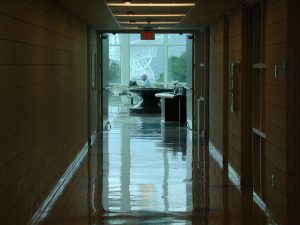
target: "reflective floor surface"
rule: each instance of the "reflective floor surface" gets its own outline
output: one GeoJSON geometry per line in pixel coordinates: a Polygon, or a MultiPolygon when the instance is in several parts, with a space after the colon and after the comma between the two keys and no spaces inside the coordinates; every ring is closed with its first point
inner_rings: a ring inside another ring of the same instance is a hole
{"type": "Polygon", "coordinates": [[[151,224],[220,225],[244,225],[251,224],[262,225],[273,224],[272,219],[263,212],[252,200],[252,191],[247,188],[242,189],[228,179],[228,172],[221,169],[206,145],[204,146],[199,136],[186,128],[175,123],[161,123],[161,117],[155,115],[131,116],[127,113],[113,113],[110,119],[111,130],[104,132],[92,148],[72,180],[56,202],[44,213],[42,224],[53,225],[80,225],[87,224],[91,225],[110,224],[151,224]]]}

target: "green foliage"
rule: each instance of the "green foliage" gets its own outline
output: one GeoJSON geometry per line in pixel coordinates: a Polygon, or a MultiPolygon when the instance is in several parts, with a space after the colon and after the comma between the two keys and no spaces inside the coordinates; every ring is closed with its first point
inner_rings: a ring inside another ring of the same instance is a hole
{"type": "Polygon", "coordinates": [[[120,65],[115,62],[111,61],[109,67],[109,83],[119,83],[121,82],[120,77],[121,77],[120,74],[120,65]]]}
{"type": "Polygon", "coordinates": [[[164,82],[164,75],[165,74],[161,73],[160,72],[159,77],[156,81],[157,82],[164,82]]]}
{"type": "Polygon", "coordinates": [[[168,82],[172,81],[173,80],[177,80],[180,82],[186,82],[186,52],[183,52],[180,57],[176,56],[172,56],[168,58],[168,82]]]}

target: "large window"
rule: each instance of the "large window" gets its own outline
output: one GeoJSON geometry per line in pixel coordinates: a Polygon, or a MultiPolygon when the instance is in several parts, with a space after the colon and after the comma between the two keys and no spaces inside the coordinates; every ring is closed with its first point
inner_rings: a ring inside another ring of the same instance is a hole
{"type": "Polygon", "coordinates": [[[155,34],[155,40],[149,40],[151,41],[140,40],[140,34],[118,34],[114,35],[112,33],[109,37],[109,56],[110,60],[109,71],[109,83],[114,84],[119,83],[126,86],[130,80],[141,81],[141,74],[147,74],[149,79],[154,86],[167,86],[174,81],[178,81],[180,84],[186,82],[186,35],[172,34],[155,34]]]}
{"type": "Polygon", "coordinates": [[[146,74],[147,74],[148,78],[150,81],[154,81],[159,80],[161,76],[163,76],[164,63],[163,62],[163,46],[155,46],[131,45],[130,48],[130,80],[140,80],[141,75],[146,74]]]}
{"type": "Polygon", "coordinates": [[[186,80],[186,50],[185,46],[168,46],[168,82],[175,80],[179,82],[185,82],[186,80]]]}
{"type": "Polygon", "coordinates": [[[109,38],[109,83],[121,83],[121,50],[120,39],[121,35],[117,34],[115,35],[110,35],[109,38]]]}

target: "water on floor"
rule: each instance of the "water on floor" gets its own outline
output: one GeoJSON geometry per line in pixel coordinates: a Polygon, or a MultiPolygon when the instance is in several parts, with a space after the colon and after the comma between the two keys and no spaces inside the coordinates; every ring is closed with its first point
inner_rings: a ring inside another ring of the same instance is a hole
{"type": "Polygon", "coordinates": [[[82,224],[97,225],[108,224],[154,224],[217,225],[258,224],[262,225],[273,224],[271,219],[252,201],[252,190],[247,192],[247,188],[241,192],[239,185],[227,179],[229,170],[222,170],[219,164],[207,146],[204,146],[198,134],[176,123],[162,123],[159,115],[153,115],[131,116],[127,113],[112,113],[110,119],[112,129],[99,135],[99,139],[93,147],[70,183],[57,202],[45,213],[43,223],[51,225],[77,225],[82,224]]]}

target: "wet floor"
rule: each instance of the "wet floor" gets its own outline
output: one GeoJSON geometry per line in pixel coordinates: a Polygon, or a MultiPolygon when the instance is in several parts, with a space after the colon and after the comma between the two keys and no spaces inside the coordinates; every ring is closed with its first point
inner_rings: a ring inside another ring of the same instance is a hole
{"type": "Polygon", "coordinates": [[[186,138],[186,129],[178,127],[161,125],[158,117],[130,117],[124,122],[117,119],[114,122],[114,128],[108,135],[108,147],[104,154],[104,167],[108,172],[104,175],[103,200],[103,206],[105,210],[115,212],[134,212],[139,211],[162,212],[188,212],[192,211],[192,200],[189,195],[189,189],[191,185],[191,174],[189,174],[191,163],[191,148],[187,149],[186,138]]]}
{"type": "Polygon", "coordinates": [[[159,115],[130,116],[128,113],[116,114],[110,118],[111,130],[105,131],[94,145],[69,184],[56,202],[43,215],[43,224],[53,225],[106,224],[154,224],[217,225],[262,224],[260,225],[275,224],[271,218],[253,201],[252,190],[248,188],[241,189],[239,185],[228,179],[228,170],[223,170],[212,150],[205,146],[198,134],[176,123],[162,123],[159,115]]]}

